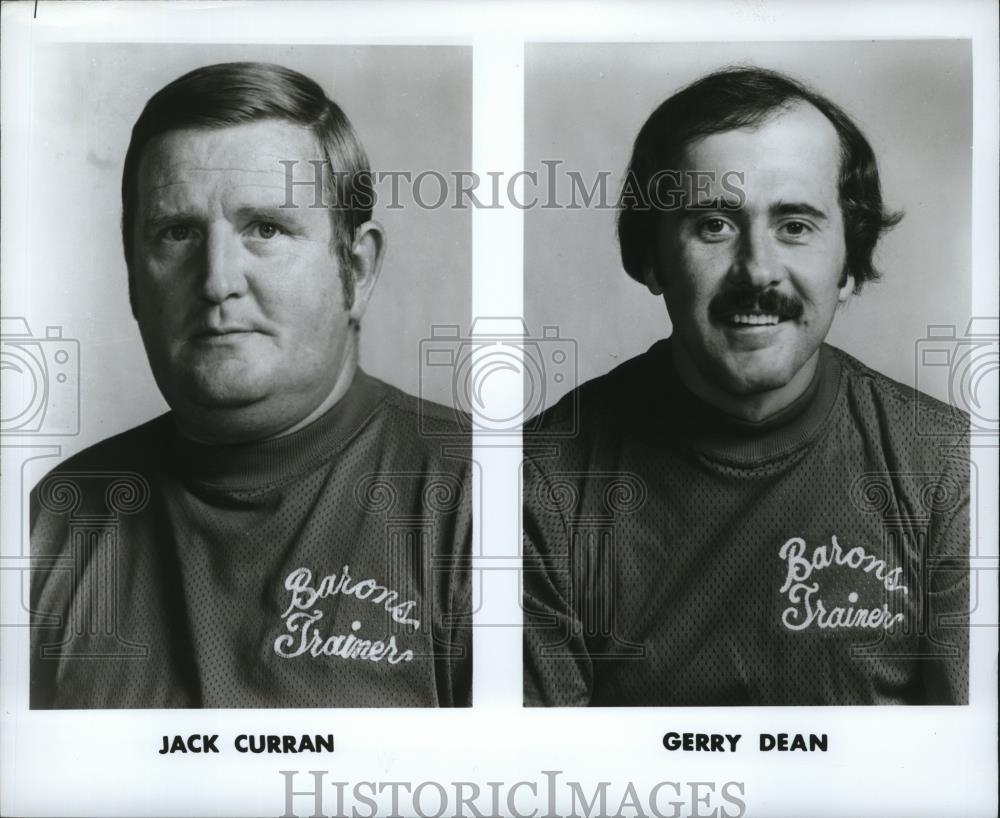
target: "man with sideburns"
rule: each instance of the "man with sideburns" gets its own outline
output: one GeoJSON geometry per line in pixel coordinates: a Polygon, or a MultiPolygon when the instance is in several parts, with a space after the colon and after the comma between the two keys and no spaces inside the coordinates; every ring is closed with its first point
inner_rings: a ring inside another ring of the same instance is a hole
{"type": "Polygon", "coordinates": [[[370,174],[364,149],[345,114],[312,79],[276,64],[232,63],[201,67],[169,83],[150,98],[133,129],[122,180],[122,231],[131,304],[155,379],[171,412],[78,453],[43,479],[32,493],[33,619],[30,705],[34,708],[321,707],[467,706],[470,702],[469,576],[456,567],[470,549],[467,438],[460,435],[451,412],[411,397],[363,372],[358,365],[360,323],[383,261],[384,234],[372,217],[370,174]],[[322,207],[308,184],[321,167],[322,207]]]}
{"type": "Polygon", "coordinates": [[[702,77],[655,109],[638,134],[619,206],[618,235],[625,271],[665,303],[673,332],[644,353],[574,390],[542,416],[538,437],[526,438],[524,471],[525,607],[525,703],[531,705],[790,705],[959,704],[968,702],[968,637],[969,468],[967,414],[920,394],[919,401],[937,435],[917,431],[916,393],[824,342],[839,308],[878,276],[872,261],[878,239],[900,219],[883,205],[875,153],[861,131],[839,106],[790,77],[766,70],[736,67],[702,77]]]}

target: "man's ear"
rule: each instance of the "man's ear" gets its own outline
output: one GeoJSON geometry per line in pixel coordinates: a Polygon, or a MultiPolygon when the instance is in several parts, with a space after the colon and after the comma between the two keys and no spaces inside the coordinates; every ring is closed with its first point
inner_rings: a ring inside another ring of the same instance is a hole
{"type": "Polygon", "coordinates": [[[845,270],[843,276],[838,293],[838,302],[842,304],[846,303],[854,292],[855,286],[855,278],[849,271],[845,270]]]}
{"type": "Polygon", "coordinates": [[[644,274],[644,283],[647,288],[653,295],[658,296],[663,294],[663,287],[659,280],[657,272],[653,264],[649,264],[645,267],[644,274]]]}
{"type": "Polygon", "coordinates": [[[353,275],[354,279],[353,300],[349,313],[352,320],[356,323],[362,318],[380,273],[385,247],[385,232],[378,222],[369,220],[357,228],[351,254],[353,261],[353,275]]]}

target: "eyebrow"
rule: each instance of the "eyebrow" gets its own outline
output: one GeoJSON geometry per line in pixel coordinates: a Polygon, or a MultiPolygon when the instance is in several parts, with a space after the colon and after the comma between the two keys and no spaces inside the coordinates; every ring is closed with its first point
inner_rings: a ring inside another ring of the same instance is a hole
{"type": "Polygon", "coordinates": [[[154,232],[171,224],[180,223],[190,223],[200,221],[200,215],[192,211],[179,210],[177,211],[168,211],[158,210],[143,219],[142,226],[145,232],[154,232]]]}
{"type": "Polygon", "coordinates": [[[808,216],[818,221],[829,221],[828,215],[823,211],[809,204],[802,202],[778,202],[770,207],[769,212],[772,217],[800,215],[808,216]]]}
{"type": "Polygon", "coordinates": [[[725,199],[720,197],[714,199],[702,202],[693,202],[684,206],[681,210],[685,213],[696,213],[714,210],[728,212],[733,212],[743,209],[735,203],[735,199],[725,199]]]}
{"type": "MultiPolygon", "coordinates": [[[[276,205],[257,205],[238,208],[235,212],[241,219],[272,221],[285,224],[301,224],[301,219],[296,212],[297,208],[286,208],[276,205]]],[[[203,214],[188,210],[160,210],[149,215],[142,222],[143,229],[147,232],[155,232],[169,225],[180,223],[198,223],[204,219],[203,214]]]]}
{"type": "Polygon", "coordinates": [[[298,223],[300,219],[297,211],[306,207],[302,206],[286,207],[279,205],[250,205],[236,209],[236,215],[243,218],[282,222],[293,222],[298,223]]]}
{"type": "MultiPolygon", "coordinates": [[[[769,208],[769,215],[772,219],[790,216],[807,216],[818,222],[829,222],[829,215],[822,210],[805,202],[777,202],[769,208]]],[[[681,210],[681,215],[687,217],[714,211],[735,213],[742,211],[744,208],[733,203],[733,201],[720,198],[717,198],[700,203],[687,204],[681,210]]]]}

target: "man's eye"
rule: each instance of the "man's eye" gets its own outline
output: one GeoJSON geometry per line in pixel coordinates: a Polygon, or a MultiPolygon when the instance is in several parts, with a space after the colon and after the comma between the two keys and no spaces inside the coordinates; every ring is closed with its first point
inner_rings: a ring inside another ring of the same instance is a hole
{"type": "Polygon", "coordinates": [[[733,230],[732,225],[724,219],[712,217],[704,220],[699,224],[699,231],[702,236],[709,238],[723,238],[731,234],[733,230]]]}
{"type": "Polygon", "coordinates": [[[801,221],[791,221],[785,223],[781,228],[785,235],[795,238],[803,237],[809,234],[812,230],[811,226],[801,221]]]}
{"type": "Polygon", "coordinates": [[[162,235],[167,240],[171,242],[183,242],[188,240],[193,237],[193,232],[191,228],[185,225],[172,225],[164,230],[162,235]]]}
{"type": "Polygon", "coordinates": [[[274,238],[281,232],[279,227],[273,223],[265,222],[255,223],[251,228],[251,235],[256,238],[267,240],[274,238]]]}

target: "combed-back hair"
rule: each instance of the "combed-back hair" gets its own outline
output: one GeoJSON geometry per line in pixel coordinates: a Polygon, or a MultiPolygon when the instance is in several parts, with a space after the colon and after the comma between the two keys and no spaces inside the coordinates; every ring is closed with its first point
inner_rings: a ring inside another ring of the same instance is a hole
{"type": "Polygon", "coordinates": [[[756,68],[738,67],[715,72],[692,83],[663,102],[644,123],[635,141],[618,210],[618,236],[623,267],[629,275],[642,283],[653,260],[655,236],[662,213],[632,193],[647,190],[659,172],[678,168],[684,150],[696,139],[727,131],[758,126],[775,113],[805,102],[819,110],[835,127],[841,146],[839,201],[843,216],[846,250],[846,272],[854,276],[856,292],[866,283],[880,276],[873,264],[874,248],[883,233],[897,224],[903,214],[890,212],[884,208],[876,159],[870,143],[843,109],[805,85],[778,72],[756,68]]]}
{"type": "Polygon", "coordinates": [[[352,246],[356,229],[371,218],[373,195],[368,158],[348,118],[315,81],[300,73],[280,65],[252,62],[231,62],[200,67],[170,82],[149,99],[134,126],[125,158],[122,181],[122,235],[131,291],[135,216],[138,197],[137,176],[144,148],[156,137],[171,131],[193,128],[214,129],[265,120],[283,120],[311,129],[325,154],[324,178],[333,226],[334,247],[340,261],[346,304],[353,303],[352,246]]]}

